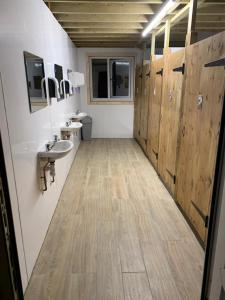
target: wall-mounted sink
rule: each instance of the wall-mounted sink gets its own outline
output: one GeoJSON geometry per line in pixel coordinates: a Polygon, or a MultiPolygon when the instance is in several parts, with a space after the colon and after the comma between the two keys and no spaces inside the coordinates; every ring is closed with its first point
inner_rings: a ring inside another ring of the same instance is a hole
{"type": "Polygon", "coordinates": [[[61,131],[70,131],[75,132],[77,131],[83,126],[82,123],[78,122],[70,122],[72,123],[67,126],[65,126],[61,127],[61,131]]]}
{"type": "Polygon", "coordinates": [[[67,155],[72,149],[74,145],[72,141],[68,140],[61,140],[47,144],[50,146],[48,148],[47,146],[45,151],[41,151],[38,153],[39,157],[53,161],[61,158],[67,155]]]}
{"type": "Polygon", "coordinates": [[[77,114],[76,113],[72,113],[71,115],[71,119],[74,119],[81,120],[87,116],[87,113],[83,112],[81,112],[77,114]]]}

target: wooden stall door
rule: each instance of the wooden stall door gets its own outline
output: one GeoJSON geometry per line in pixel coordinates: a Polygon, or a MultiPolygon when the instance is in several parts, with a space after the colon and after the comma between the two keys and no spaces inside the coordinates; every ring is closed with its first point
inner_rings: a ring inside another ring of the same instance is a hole
{"type": "Polygon", "coordinates": [[[184,50],[174,53],[167,53],[165,56],[163,76],[163,90],[162,94],[161,117],[160,127],[159,144],[158,169],[160,175],[165,184],[174,196],[175,190],[176,171],[177,153],[178,133],[180,122],[180,111],[182,96],[183,76],[184,50]]]}
{"type": "Polygon", "coordinates": [[[181,123],[181,135],[177,168],[177,176],[176,197],[178,202],[183,209],[204,244],[206,244],[207,230],[207,222],[210,211],[216,159],[222,111],[224,99],[225,85],[225,73],[224,66],[213,66],[205,67],[205,64],[215,61],[221,58],[221,53],[225,59],[225,33],[223,38],[210,38],[197,44],[187,48],[187,75],[185,87],[185,91],[184,104],[181,123]]]}
{"type": "Polygon", "coordinates": [[[142,66],[137,66],[136,70],[135,83],[135,92],[134,111],[134,137],[138,140],[139,140],[140,134],[140,120],[141,106],[142,88],[142,66]]]}
{"type": "Polygon", "coordinates": [[[147,141],[148,123],[148,116],[149,108],[148,110],[149,98],[149,94],[150,74],[150,66],[151,65],[147,64],[143,66],[143,70],[142,75],[143,73],[142,80],[142,92],[141,107],[141,111],[140,130],[140,143],[144,151],[146,152],[147,141]]]}
{"type": "Polygon", "coordinates": [[[220,128],[221,113],[224,99],[225,77],[225,72],[223,68],[213,68],[204,68],[201,76],[200,85],[200,92],[204,103],[202,103],[201,108],[198,109],[197,116],[198,114],[196,125],[197,125],[196,140],[198,147],[198,155],[195,156],[195,164],[194,168],[195,172],[193,175],[193,179],[195,183],[194,193],[194,197],[191,201],[190,212],[190,218],[197,230],[202,240],[205,242],[206,234],[205,227],[209,214],[213,183],[216,158],[217,153],[218,139],[220,128]]]}
{"type": "Polygon", "coordinates": [[[164,60],[161,58],[156,60],[152,61],[151,66],[150,84],[149,101],[149,109],[148,130],[147,153],[148,156],[156,171],[158,167],[158,159],[159,135],[160,119],[161,105],[162,95],[162,91],[163,75],[162,77],[163,64],[164,60]]]}

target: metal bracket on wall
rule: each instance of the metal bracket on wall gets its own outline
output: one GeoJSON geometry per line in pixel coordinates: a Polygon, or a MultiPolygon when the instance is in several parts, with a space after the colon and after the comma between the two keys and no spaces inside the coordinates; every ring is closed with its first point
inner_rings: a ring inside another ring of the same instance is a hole
{"type": "Polygon", "coordinates": [[[198,213],[204,222],[205,226],[205,228],[208,228],[209,218],[209,216],[204,214],[200,209],[195,203],[195,202],[191,200],[191,203],[198,213]]]}
{"type": "Polygon", "coordinates": [[[157,72],[155,73],[158,75],[164,76],[163,75],[163,68],[157,72]]]}
{"type": "Polygon", "coordinates": [[[184,64],[180,67],[175,68],[174,67],[173,72],[181,72],[183,75],[185,71],[185,64],[183,63],[184,64]]]}
{"type": "Polygon", "coordinates": [[[176,176],[173,174],[167,169],[166,170],[168,173],[173,179],[173,182],[175,185],[176,181],[176,176]]]}
{"type": "Polygon", "coordinates": [[[208,63],[203,66],[205,67],[213,67],[224,66],[225,68],[225,58],[224,58],[222,59],[221,59],[208,63]]]}

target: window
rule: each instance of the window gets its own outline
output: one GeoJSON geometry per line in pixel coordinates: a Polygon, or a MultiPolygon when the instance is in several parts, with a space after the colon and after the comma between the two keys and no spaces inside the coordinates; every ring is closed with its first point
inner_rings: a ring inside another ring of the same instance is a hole
{"type": "Polygon", "coordinates": [[[106,101],[110,102],[133,101],[133,69],[134,57],[121,57],[117,58],[111,57],[92,57],[89,59],[90,79],[90,98],[92,102],[97,102],[106,101]]]}

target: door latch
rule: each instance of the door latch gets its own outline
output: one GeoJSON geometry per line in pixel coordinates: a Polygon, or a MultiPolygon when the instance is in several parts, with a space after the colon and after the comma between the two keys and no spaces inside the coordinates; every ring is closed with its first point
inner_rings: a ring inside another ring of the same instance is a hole
{"type": "Polygon", "coordinates": [[[203,101],[203,97],[200,93],[200,95],[198,95],[196,100],[197,106],[200,110],[202,107],[203,101]]]}

